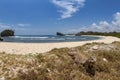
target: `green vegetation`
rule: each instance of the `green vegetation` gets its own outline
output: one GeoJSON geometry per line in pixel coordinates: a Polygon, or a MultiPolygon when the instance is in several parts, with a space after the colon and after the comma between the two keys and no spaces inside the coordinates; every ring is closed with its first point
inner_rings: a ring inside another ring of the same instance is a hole
{"type": "Polygon", "coordinates": [[[120,32],[98,32],[88,31],[86,32],[83,31],[79,32],[75,34],[65,34],[58,32],[55,34],[59,36],[72,35],[80,36],[83,35],[92,35],[105,36],[112,36],[120,38],[120,32]]]}
{"type": "Polygon", "coordinates": [[[0,33],[1,37],[3,37],[14,36],[14,31],[9,29],[7,29],[5,30],[0,33]]]}
{"type": "Polygon", "coordinates": [[[91,43],[81,46],[73,48],[64,48],[58,49],[56,48],[52,50],[49,52],[43,54],[29,55],[18,55],[12,54],[0,53],[0,79],[3,80],[3,79],[8,80],[120,80],[120,42],[114,42],[110,44],[98,43],[91,43]]]}
{"type": "Polygon", "coordinates": [[[120,32],[91,32],[93,31],[83,32],[84,31],[77,33],[76,36],[85,35],[94,35],[107,36],[112,36],[119,37],[120,39],[120,32]]]}

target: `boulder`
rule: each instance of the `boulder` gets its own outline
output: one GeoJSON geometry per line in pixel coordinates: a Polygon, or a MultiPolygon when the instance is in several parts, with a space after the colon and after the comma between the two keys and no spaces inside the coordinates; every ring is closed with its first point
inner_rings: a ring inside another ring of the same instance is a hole
{"type": "Polygon", "coordinates": [[[68,53],[74,61],[76,64],[84,64],[86,62],[87,58],[84,54],[80,53],[77,49],[73,48],[71,48],[68,53]]]}
{"type": "Polygon", "coordinates": [[[84,55],[80,53],[76,55],[75,58],[75,63],[80,64],[84,64],[87,60],[88,58],[84,55]]]}
{"type": "Polygon", "coordinates": [[[58,32],[55,34],[58,36],[65,36],[65,34],[58,32]]]}
{"type": "Polygon", "coordinates": [[[14,36],[14,30],[8,29],[5,30],[0,33],[1,38],[2,37],[5,37],[14,36]]]}
{"type": "Polygon", "coordinates": [[[0,41],[3,41],[2,37],[1,39],[0,37],[0,41]]]}

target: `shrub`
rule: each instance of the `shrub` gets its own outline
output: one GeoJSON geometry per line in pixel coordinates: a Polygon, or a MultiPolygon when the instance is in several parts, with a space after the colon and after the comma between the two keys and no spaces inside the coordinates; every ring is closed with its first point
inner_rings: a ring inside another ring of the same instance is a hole
{"type": "Polygon", "coordinates": [[[2,36],[0,37],[3,37],[14,36],[14,31],[9,29],[5,29],[7,30],[2,31],[0,35],[2,36]]]}

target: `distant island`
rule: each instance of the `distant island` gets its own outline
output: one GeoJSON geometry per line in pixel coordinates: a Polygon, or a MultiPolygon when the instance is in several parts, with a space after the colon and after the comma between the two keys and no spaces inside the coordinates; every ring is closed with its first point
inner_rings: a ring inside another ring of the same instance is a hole
{"type": "Polygon", "coordinates": [[[76,36],[85,35],[93,35],[106,36],[112,36],[120,38],[120,32],[98,32],[88,31],[86,32],[82,31],[80,32],[79,32],[75,34],[76,36]]]}
{"type": "Polygon", "coordinates": [[[0,33],[0,41],[3,41],[3,38],[1,37],[5,37],[14,36],[14,30],[8,29],[4,30],[0,33]]]}
{"type": "Polygon", "coordinates": [[[59,36],[64,36],[66,35],[60,32],[57,32],[56,35],[59,36]]]}
{"type": "Polygon", "coordinates": [[[2,37],[14,36],[14,30],[8,29],[4,30],[0,33],[1,38],[2,37]]]}
{"type": "Polygon", "coordinates": [[[55,34],[59,36],[72,35],[78,36],[85,35],[92,35],[105,36],[112,36],[120,38],[120,32],[98,32],[88,31],[86,32],[82,31],[74,34],[66,34],[59,32],[58,32],[55,34]]]}

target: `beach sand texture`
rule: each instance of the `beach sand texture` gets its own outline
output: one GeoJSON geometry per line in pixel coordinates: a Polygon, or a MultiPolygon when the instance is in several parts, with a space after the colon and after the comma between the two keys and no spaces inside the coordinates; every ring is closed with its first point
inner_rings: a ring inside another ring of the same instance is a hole
{"type": "Polygon", "coordinates": [[[52,43],[16,43],[4,42],[0,42],[0,52],[3,52],[11,54],[33,54],[40,53],[44,53],[51,50],[55,48],[61,48],[68,47],[69,48],[83,45],[87,43],[97,42],[100,43],[102,42],[107,43],[111,43],[115,41],[120,41],[120,38],[118,38],[110,36],[105,37],[107,36],[101,36],[101,39],[97,40],[86,41],[72,42],[66,42],[52,43]]]}

